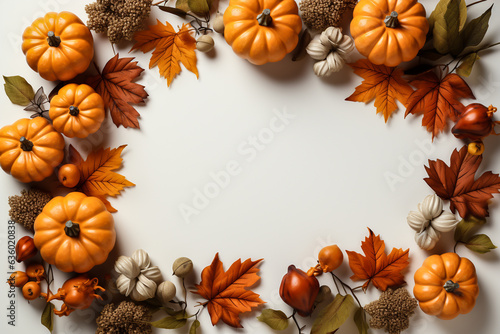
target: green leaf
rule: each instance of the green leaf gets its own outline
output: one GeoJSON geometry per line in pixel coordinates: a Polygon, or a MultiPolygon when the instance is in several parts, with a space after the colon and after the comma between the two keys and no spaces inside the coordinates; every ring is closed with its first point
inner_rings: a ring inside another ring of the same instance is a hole
{"type": "Polygon", "coordinates": [[[461,37],[463,41],[464,48],[478,45],[483,39],[488,29],[493,5],[489,9],[479,17],[471,21],[466,25],[461,34],[461,37]]]}
{"type": "Polygon", "coordinates": [[[479,234],[471,237],[465,244],[466,247],[471,250],[478,253],[483,254],[489,252],[493,249],[497,248],[492,242],[490,238],[487,235],[483,234],[479,234]]]}
{"type": "Polygon", "coordinates": [[[366,320],[366,314],[363,308],[359,307],[356,311],[354,315],[354,321],[358,329],[358,333],[361,334],[368,334],[369,326],[366,320]]]}
{"type": "Polygon", "coordinates": [[[185,317],[180,318],[180,320],[178,316],[169,316],[164,318],[157,321],[151,323],[152,326],[158,328],[171,329],[175,329],[183,327],[186,324],[187,320],[185,317]]]}
{"type": "Polygon", "coordinates": [[[455,231],[454,237],[455,241],[460,242],[466,243],[470,239],[473,232],[478,228],[486,223],[486,219],[483,218],[481,219],[470,216],[465,219],[461,220],[457,225],[455,231]]]}
{"type": "Polygon", "coordinates": [[[188,4],[188,0],[177,0],[175,6],[176,8],[181,10],[185,12],[186,14],[190,9],[188,4]]]}
{"type": "Polygon", "coordinates": [[[436,22],[437,18],[444,16],[444,15],[449,4],[450,0],[440,0],[431,14],[428,19],[430,27],[430,31],[432,31],[436,22]]]}
{"type": "Polygon", "coordinates": [[[478,53],[474,52],[465,57],[460,65],[457,69],[456,73],[461,76],[464,77],[469,77],[472,71],[474,65],[476,61],[480,59],[478,53]]]}
{"type": "Polygon", "coordinates": [[[464,26],[467,20],[467,6],[465,0],[461,0],[459,6],[460,16],[459,29],[461,30],[464,26]]]}
{"type": "Polygon", "coordinates": [[[261,315],[257,317],[258,320],[266,324],[271,328],[275,330],[283,330],[287,328],[289,323],[287,317],[282,311],[270,309],[264,309],[261,315]]]}
{"type": "Polygon", "coordinates": [[[456,0],[452,0],[448,5],[447,9],[443,18],[438,18],[435,25],[434,32],[434,45],[440,53],[448,53],[442,51],[446,50],[455,56],[459,54],[463,49],[463,44],[459,32],[460,10],[460,3],[456,0]],[[436,44],[436,28],[439,33],[438,41],[442,41],[440,43],[436,44]],[[436,45],[443,48],[444,49],[439,49],[436,45]],[[441,40],[442,36],[446,39],[441,40]],[[442,29],[446,29],[445,30],[444,34],[442,29]]]}
{"type": "Polygon", "coordinates": [[[209,5],[207,1],[208,0],[187,0],[188,5],[191,11],[196,14],[202,16],[203,16],[209,13],[210,9],[209,5]]]}
{"type": "Polygon", "coordinates": [[[47,302],[45,307],[42,313],[41,320],[42,325],[44,325],[52,334],[53,328],[53,322],[54,306],[51,302],[47,302]]]}
{"type": "Polygon", "coordinates": [[[351,313],[354,308],[354,301],[352,295],[344,295],[337,294],[333,301],[322,310],[317,317],[314,322],[311,330],[311,334],[328,334],[332,332],[337,330],[349,317],[351,313]]]}
{"type": "Polygon", "coordinates": [[[189,331],[189,334],[196,334],[197,330],[200,326],[200,322],[197,320],[195,320],[192,324],[189,331]]]}
{"type": "Polygon", "coordinates": [[[18,105],[25,106],[29,105],[33,99],[35,95],[35,93],[32,87],[25,79],[20,76],[13,76],[9,77],[3,76],[5,83],[4,85],[5,91],[11,102],[18,105]]]}

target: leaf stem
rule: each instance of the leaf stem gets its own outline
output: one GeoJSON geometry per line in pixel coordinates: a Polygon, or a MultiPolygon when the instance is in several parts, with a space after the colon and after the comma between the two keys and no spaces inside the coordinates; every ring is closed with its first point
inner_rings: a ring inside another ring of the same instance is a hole
{"type": "Polygon", "coordinates": [[[350,291],[352,295],[355,299],[359,306],[360,307],[362,308],[362,306],[358,298],[355,293],[354,289],[352,289],[349,285],[345,283],[337,276],[332,272],[331,273],[331,274],[335,281],[335,278],[341,283],[344,288],[348,288],[350,291]]]}
{"type": "Polygon", "coordinates": [[[296,312],[295,308],[292,314],[292,316],[291,316],[294,321],[295,325],[297,326],[298,332],[300,334],[302,334],[302,331],[300,326],[295,316],[296,312]]]}
{"type": "Polygon", "coordinates": [[[466,7],[471,7],[471,6],[487,1],[485,0],[481,0],[477,1],[467,5],[466,7]]]}

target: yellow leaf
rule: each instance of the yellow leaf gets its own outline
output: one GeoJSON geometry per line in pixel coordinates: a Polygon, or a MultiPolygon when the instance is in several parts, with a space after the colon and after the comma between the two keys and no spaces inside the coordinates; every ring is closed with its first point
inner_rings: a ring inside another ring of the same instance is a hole
{"type": "Polygon", "coordinates": [[[138,32],[133,36],[137,42],[130,51],[138,49],[145,53],[154,50],[149,64],[150,68],[158,65],[160,75],[167,79],[167,84],[169,87],[173,80],[181,71],[181,63],[190,71],[198,77],[198,71],[196,65],[197,60],[195,52],[196,46],[196,42],[189,29],[190,24],[183,24],[179,31],[175,32],[174,28],[167,22],[164,24],[157,20],[157,24],[150,26],[148,30],[138,32]]]}

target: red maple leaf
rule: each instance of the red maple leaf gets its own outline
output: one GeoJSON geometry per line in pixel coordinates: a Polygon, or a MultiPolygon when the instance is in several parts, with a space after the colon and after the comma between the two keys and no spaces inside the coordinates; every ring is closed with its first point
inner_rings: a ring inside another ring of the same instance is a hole
{"type": "Polygon", "coordinates": [[[447,75],[441,79],[433,72],[429,71],[420,75],[409,83],[417,88],[408,99],[405,117],[409,114],[423,114],[422,125],[426,127],[428,131],[432,133],[432,139],[446,128],[448,119],[455,121],[458,114],[464,108],[463,104],[459,101],[462,98],[475,98],[470,88],[464,80],[459,76],[452,73],[447,75]]]}
{"type": "Polygon", "coordinates": [[[365,256],[356,252],[350,251],[346,251],[349,259],[349,265],[354,274],[351,278],[353,280],[366,280],[362,288],[366,291],[371,281],[376,288],[385,291],[388,287],[401,285],[405,283],[404,278],[400,271],[406,268],[408,264],[409,249],[405,250],[393,248],[388,257],[385,252],[385,242],[381,240],[379,235],[375,236],[372,230],[368,229],[370,234],[362,243],[361,247],[365,256]]]}
{"type": "Polygon", "coordinates": [[[488,216],[488,200],[492,198],[494,193],[500,193],[500,176],[489,171],[484,173],[475,181],[475,175],[482,160],[482,155],[470,155],[466,145],[458,151],[455,149],[451,156],[450,162],[450,166],[446,165],[442,160],[429,160],[429,167],[425,166],[426,171],[429,177],[424,179],[427,184],[435,191],[438,196],[445,200],[450,200],[450,210],[455,213],[457,210],[462,219],[470,215],[479,218],[483,218],[488,216]]]}

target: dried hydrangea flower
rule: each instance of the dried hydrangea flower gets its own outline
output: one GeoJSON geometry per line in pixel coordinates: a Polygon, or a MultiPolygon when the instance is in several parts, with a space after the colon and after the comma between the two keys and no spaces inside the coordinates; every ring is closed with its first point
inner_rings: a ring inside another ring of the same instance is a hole
{"type": "Polygon", "coordinates": [[[133,36],[136,32],[144,27],[144,22],[149,16],[151,10],[152,0],[97,0],[96,2],[86,5],[85,9],[88,15],[87,26],[98,33],[107,33],[108,39],[113,43],[117,43],[123,40],[132,40],[133,36]]]}
{"type": "Polygon", "coordinates": [[[411,296],[405,288],[399,288],[395,290],[389,289],[383,292],[378,300],[370,303],[364,307],[365,311],[371,316],[370,323],[370,327],[377,329],[383,329],[390,334],[398,334],[409,327],[409,319],[413,314],[418,304],[417,300],[411,296]]]}
{"type": "Polygon", "coordinates": [[[10,208],[9,215],[12,220],[22,225],[28,230],[33,231],[34,221],[43,209],[46,204],[53,198],[49,193],[36,189],[31,189],[27,190],[23,189],[20,196],[16,195],[8,197],[8,201],[10,208]]]}
{"type": "Polygon", "coordinates": [[[358,0],[302,0],[299,5],[303,21],[308,28],[319,31],[322,31],[331,26],[338,26],[341,19],[346,10],[350,8],[354,8],[358,0]]]}
{"type": "Polygon", "coordinates": [[[147,334],[152,333],[152,329],[149,323],[151,320],[151,315],[148,308],[145,306],[136,304],[130,301],[122,301],[117,307],[112,303],[105,306],[96,320],[97,326],[96,334],[147,334]]]}

